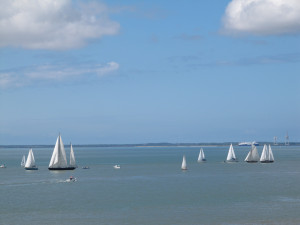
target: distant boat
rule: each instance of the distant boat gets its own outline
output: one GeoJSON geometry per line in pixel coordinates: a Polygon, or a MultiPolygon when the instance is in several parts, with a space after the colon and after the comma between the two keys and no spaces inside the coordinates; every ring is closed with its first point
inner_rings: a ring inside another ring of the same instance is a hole
{"type": "Polygon", "coordinates": [[[38,168],[35,163],[35,160],[34,155],[32,149],[30,149],[28,154],[26,162],[24,167],[26,171],[27,170],[38,170],[38,168]]]}
{"type": "MultiPolygon", "coordinates": [[[[57,139],[49,165],[48,169],[51,170],[73,170],[76,168],[75,163],[75,157],[72,159],[70,157],[70,161],[72,161],[72,164],[73,165],[68,166],[66,157],[66,153],[64,147],[61,137],[60,133],[57,139]],[[74,160],[74,162],[73,162],[72,160],[74,160]]],[[[74,156],[74,151],[73,154],[74,156]]],[[[72,154],[71,152],[70,154],[72,154]]]]}
{"type": "Polygon", "coordinates": [[[241,142],[237,145],[240,146],[250,146],[254,145],[255,146],[259,146],[259,143],[255,142],[241,142]]]}
{"type": "Polygon", "coordinates": [[[89,166],[86,166],[82,167],[82,169],[90,169],[90,167],[89,166]]]}
{"type": "Polygon", "coordinates": [[[274,162],[274,158],[272,150],[270,145],[269,144],[269,149],[265,143],[260,160],[261,163],[272,163],[274,162]]]}
{"type": "Polygon", "coordinates": [[[234,150],[232,144],[231,144],[229,148],[226,160],[226,162],[238,162],[237,158],[236,158],[234,150]]]}
{"type": "Polygon", "coordinates": [[[182,170],[187,170],[186,158],[184,154],[181,167],[182,170]]]}
{"type": "Polygon", "coordinates": [[[76,160],[75,162],[75,157],[73,149],[72,144],[70,144],[70,161],[69,166],[72,167],[76,167],[77,169],[76,160]]]}
{"type": "Polygon", "coordinates": [[[66,182],[76,182],[77,180],[78,179],[72,176],[70,176],[67,180],[66,178],[66,182]]]}
{"type": "Polygon", "coordinates": [[[260,158],[256,147],[255,145],[252,145],[251,149],[248,154],[246,158],[245,159],[246,162],[250,163],[254,163],[258,162],[260,158]]]}
{"type": "Polygon", "coordinates": [[[23,155],[21,162],[21,166],[24,167],[25,167],[26,159],[25,155],[23,155]]]}
{"type": "Polygon", "coordinates": [[[196,161],[201,162],[205,162],[206,160],[203,149],[201,148],[199,153],[198,160],[196,161]]]}
{"type": "Polygon", "coordinates": [[[6,165],[5,164],[1,164],[0,167],[1,168],[6,168],[6,165]]]}
{"type": "Polygon", "coordinates": [[[115,170],[116,169],[120,169],[120,165],[114,165],[115,170]]]}

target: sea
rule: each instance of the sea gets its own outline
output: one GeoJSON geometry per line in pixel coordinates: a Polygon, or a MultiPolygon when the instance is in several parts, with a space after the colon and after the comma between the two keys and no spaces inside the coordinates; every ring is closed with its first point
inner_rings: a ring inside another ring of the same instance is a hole
{"type": "MultiPolygon", "coordinates": [[[[233,163],[224,163],[230,146],[202,146],[208,162],[202,163],[197,162],[200,146],[178,147],[83,147],[73,146],[78,167],[75,171],[48,171],[48,165],[53,151],[53,147],[33,148],[35,159],[39,169],[35,171],[26,171],[20,165],[23,154],[27,156],[29,148],[0,148],[0,163],[5,163],[7,168],[0,168],[0,225],[7,225],[65,225],[69,224],[76,225],[100,224],[115,225],[189,225],[198,224],[223,225],[290,224],[300,224],[300,146],[272,146],[275,162],[267,164],[243,162],[251,147],[245,147],[233,146],[239,162],[233,163]],[[181,171],[182,155],[186,156],[188,171],[181,171]],[[77,177],[77,182],[65,182],[70,176],[77,177]],[[121,169],[114,169],[114,164],[119,164],[121,169]],[[81,169],[88,165],[91,169],[81,169]]],[[[264,146],[257,146],[260,155],[264,146]]],[[[66,147],[67,156],[70,150],[66,147]]]]}

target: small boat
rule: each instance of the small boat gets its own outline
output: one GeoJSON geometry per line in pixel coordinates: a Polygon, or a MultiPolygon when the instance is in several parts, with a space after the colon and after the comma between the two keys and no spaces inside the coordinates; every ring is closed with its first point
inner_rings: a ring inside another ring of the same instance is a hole
{"type": "Polygon", "coordinates": [[[26,162],[24,167],[26,171],[27,170],[38,170],[38,168],[35,163],[35,160],[32,149],[30,149],[28,154],[26,162]]]}
{"type": "Polygon", "coordinates": [[[259,143],[258,143],[254,141],[255,142],[241,142],[237,144],[240,146],[250,146],[254,145],[255,146],[259,146],[259,143]]]}
{"type": "Polygon", "coordinates": [[[82,169],[90,169],[90,167],[89,166],[86,166],[82,167],[82,169]]]}
{"type": "Polygon", "coordinates": [[[274,162],[274,158],[272,150],[270,145],[269,144],[269,149],[265,143],[262,153],[262,154],[260,158],[260,162],[263,163],[272,163],[274,162]]]}
{"type": "Polygon", "coordinates": [[[68,166],[66,157],[66,153],[65,151],[63,142],[62,141],[60,133],[59,135],[56,142],[49,165],[48,169],[51,170],[72,170],[76,169],[76,166],[74,154],[72,146],[71,145],[70,160],[71,165],[68,166]]]}
{"type": "Polygon", "coordinates": [[[186,158],[184,154],[183,157],[181,168],[183,170],[187,170],[186,158]]]}
{"type": "Polygon", "coordinates": [[[21,162],[21,167],[25,167],[26,159],[25,155],[23,155],[21,162]]]}
{"type": "Polygon", "coordinates": [[[252,145],[251,149],[246,157],[244,161],[246,161],[248,163],[254,163],[258,162],[260,158],[259,159],[259,155],[257,149],[255,145],[252,145]]]}
{"type": "Polygon", "coordinates": [[[72,176],[70,176],[67,180],[66,178],[66,182],[76,182],[77,180],[77,178],[75,178],[72,176]]]}
{"type": "Polygon", "coordinates": [[[1,164],[0,167],[1,168],[6,168],[6,165],[5,164],[1,164]]]}
{"type": "Polygon", "coordinates": [[[203,149],[201,148],[199,153],[198,160],[196,161],[201,162],[205,162],[206,160],[203,149]]]}
{"type": "Polygon", "coordinates": [[[114,167],[113,165],[114,169],[120,169],[120,165],[114,165],[114,167]]]}
{"type": "Polygon", "coordinates": [[[229,149],[225,163],[226,162],[238,162],[237,158],[236,158],[235,154],[232,143],[229,148],[229,149]]]}

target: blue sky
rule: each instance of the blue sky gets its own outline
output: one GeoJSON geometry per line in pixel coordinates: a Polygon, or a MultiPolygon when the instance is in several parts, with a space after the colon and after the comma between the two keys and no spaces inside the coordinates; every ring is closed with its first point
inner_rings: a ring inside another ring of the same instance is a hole
{"type": "Polygon", "coordinates": [[[300,141],[300,35],[300,3],[293,0],[244,0],[162,1],[111,1],[31,0],[0,2],[0,30],[0,144],[54,144],[59,131],[65,143],[83,144],[174,142],[272,141],[275,135],[281,143],[288,130],[291,141],[300,141]]]}

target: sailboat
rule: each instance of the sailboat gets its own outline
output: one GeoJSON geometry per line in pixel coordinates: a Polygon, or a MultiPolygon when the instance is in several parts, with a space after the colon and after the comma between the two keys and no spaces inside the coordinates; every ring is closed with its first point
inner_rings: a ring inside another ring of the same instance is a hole
{"type": "Polygon", "coordinates": [[[274,158],[271,147],[269,144],[269,149],[265,143],[260,160],[261,163],[270,163],[274,162],[274,158]]]}
{"type": "MultiPolygon", "coordinates": [[[[76,168],[75,163],[75,157],[71,158],[73,157],[70,157],[70,162],[72,162],[72,164],[68,166],[66,157],[66,153],[64,147],[61,137],[60,133],[59,135],[56,142],[52,155],[49,165],[48,169],[51,170],[73,170],[76,168]]],[[[71,149],[71,156],[72,154],[72,147],[71,149]]],[[[74,156],[74,152],[73,151],[73,156],[74,156]]]]}
{"type": "Polygon", "coordinates": [[[181,168],[183,170],[187,170],[186,159],[185,155],[183,155],[183,158],[181,168]]]}
{"type": "Polygon", "coordinates": [[[77,168],[76,161],[75,162],[75,157],[73,149],[72,144],[70,144],[70,161],[69,165],[70,167],[74,167],[77,168]]]}
{"type": "Polygon", "coordinates": [[[258,162],[260,158],[259,159],[259,155],[257,149],[255,145],[252,145],[251,149],[245,159],[246,162],[250,163],[254,163],[258,162]]]}
{"type": "Polygon", "coordinates": [[[199,153],[198,160],[196,161],[201,162],[205,162],[206,160],[203,149],[201,148],[199,153]]]}
{"type": "Polygon", "coordinates": [[[26,171],[27,170],[38,170],[38,168],[35,163],[35,160],[32,149],[30,149],[28,154],[26,162],[24,167],[26,171]]]}
{"type": "Polygon", "coordinates": [[[237,158],[236,158],[234,150],[232,144],[231,144],[229,148],[228,154],[226,160],[226,162],[238,162],[237,158]]]}
{"type": "Polygon", "coordinates": [[[25,155],[23,155],[21,162],[21,166],[24,167],[25,167],[26,159],[25,155]]]}

